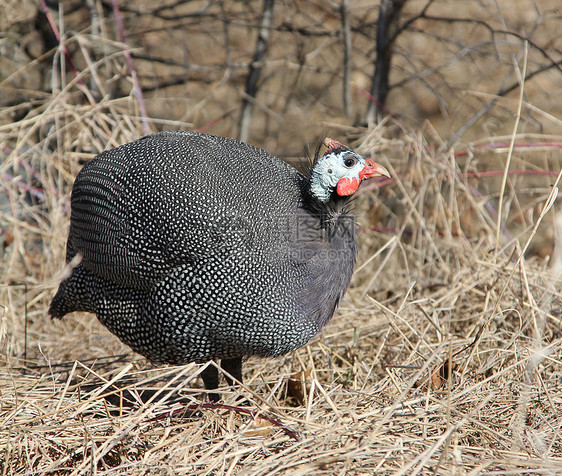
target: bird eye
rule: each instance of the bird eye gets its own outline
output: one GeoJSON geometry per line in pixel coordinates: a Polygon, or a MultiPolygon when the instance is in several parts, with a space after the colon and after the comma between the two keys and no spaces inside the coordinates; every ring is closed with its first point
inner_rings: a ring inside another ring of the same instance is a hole
{"type": "Polygon", "coordinates": [[[344,163],[345,167],[350,168],[357,164],[358,160],[356,158],[347,156],[344,160],[344,163]]]}

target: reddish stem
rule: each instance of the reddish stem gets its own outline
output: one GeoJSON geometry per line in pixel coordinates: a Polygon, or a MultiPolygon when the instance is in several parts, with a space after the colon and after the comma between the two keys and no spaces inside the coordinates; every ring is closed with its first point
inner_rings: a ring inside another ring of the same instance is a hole
{"type": "Polygon", "coordinates": [[[78,71],[74,66],[69,52],[65,45],[61,43],[60,33],[56,24],[46,4],[45,0],[39,0],[43,12],[46,17],[53,32],[57,41],[61,47],[67,63],[71,71],[75,76],[77,81],[81,86],[85,86],[79,75],[78,71]]]}
{"type": "Polygon", "coordinates": [[[197,132],[205,132],[217,123],[230,115],[236,109],[230,109],[232,110],[226,112],[220,116],[210,121],[202,126],[198,129],[197,128],[197,132]]]}
{"type": "Polygon", "coordinates": [[[249,415],[255,418],[259,417],[267,421],[273,425],[281,429],[290,437],[298,442],[302,441],[299,435],[285,426],[280,421],[256,411],[240,407],[216,403],[202,403],[200,404],[191,404],[179,409],[173,410],[157,416],[151,419],[151,421],[155,421],[170,417],[185,411],[192,411],[200,409],[223,409],[249,415]]]}
{"type": "MultiPolygon", "coordinates": [[[[509,170],[507,175],[529,175],[552,176],[558,176],[558,173],[553,171],[537,170],[527,170],[509,170]]],[[[505,174],[503,170],[495,170],[491,171],[475,172],[470,172],[458,174],[458,176],[466,178],[475,177],[479,178],[481,177],[496,176],[505,174]]]]}
{"type": "Polygon", "coordinates": [[[377,107],[377,108],[397,121],[399,121],[399,116],[391,111],[387,108],[376,98],[372,96],[369,92],[362,88],[356,85],[355,84],[355,88],[362,94],[367,97],[369,101],[374,103],[377,107]]]}
{"type": "MultiPolygon", "coordinates": [[[[562,143],[558,142],[551,142],[540,141],[536,142],[518,142],[514,143],[514,147],[530,147],[551,147],[562,148],[562,143]]],[[[474,149],[478,150],[485,149],[492,149],[509,147],[512,144],[509,142],[495,142],[487,144],[480,144],[472,147],[474,149]]],[[[467,150],[468,151],[463,151],[455,152],[454,155],[456,157],[467,156],[471,152],[467,150]]]]}
{"type": "MultiPolygon", "coordinates": [[[[125,50],[124,52],[127,64],[132,77],[134,89],[139,105],[143,127],[145,134],[149,134],[151,132],[148,124],[146,106],[143,97],[143,95],[139,80],[129,51],[125,50]]],[[[118,30],[120,41],[124,44],[126,44],[126,38],[123,24],[117,0],[112,0],[113,10],[118,30]]]]}

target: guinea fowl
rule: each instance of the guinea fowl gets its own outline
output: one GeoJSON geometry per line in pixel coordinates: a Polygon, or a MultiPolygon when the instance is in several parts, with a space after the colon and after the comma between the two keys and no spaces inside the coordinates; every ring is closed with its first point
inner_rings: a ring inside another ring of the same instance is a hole
{"type": "MultiPolygon", "coordinates": [[[[332,317],[350,282],[357,253],[355,225],[349,199],[365,178],[389,174],[384,167],[355,153],[335,139],[324,140],[327,150],[321,157],[317,152],[308,178],[287,163],[265,151],[233,139],[192,132],[164,132],[151,135],[100,154],[85,165],[74,182],[71,199],[71,217],[66,259],[68,263],[81,254],[70,276],[62,282],[48,310],[52,317],[60,318],[72,311],[94,312],[102,323],[125,343],[154,363],[181,364],[221,359],[221,367],[236,379],[242,382],[242,358],[254,355],[262,357],[283,355],[309,342],[332,317]]],[[[218,369],[210,365],[202,375],[206,389],[218,388],[218,369]]]]}

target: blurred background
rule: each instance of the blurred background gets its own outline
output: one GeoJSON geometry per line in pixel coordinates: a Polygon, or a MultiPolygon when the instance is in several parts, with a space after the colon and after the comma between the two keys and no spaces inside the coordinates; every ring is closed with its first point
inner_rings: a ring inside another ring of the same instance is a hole
{"type": "MultiPolygon", "coordinates": [[[[559,122],[545,120],[545,115],[560,117],[562,110],[562,16],[559,0],[400,0],[370,1],[358,0],[266,1],[170,0],[159,2],[136,0],[67,0],[63,1],[3,0],[0,22],[0,107],[7,108],[0,117],[1,123],[20,120],[49,95],[78,81],[88,87],[88,97],[80,93],[80,84],[73,88],[75,103],[99,102],[101,98],[131,100],[130,108],[147,119],[150,129],[190,128],[244,139],[285,156],[300,154],[303,145],[324,133],[350,135],[353,129],[387,117],[397,127],[422,130],[447,146],[511,133],[521,74],[525,69],[525,104],[519,133],[559,133],[559,122]]],[[[398,134],[393,128],[386,134],[398,134]]]]}

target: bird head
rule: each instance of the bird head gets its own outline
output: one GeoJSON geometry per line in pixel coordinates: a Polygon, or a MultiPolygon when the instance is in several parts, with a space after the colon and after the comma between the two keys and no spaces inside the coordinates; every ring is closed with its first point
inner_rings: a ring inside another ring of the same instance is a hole
{"type": "Polygon", "coordinates": [[[327,138],[322,142],[327,148],[326,152],[315,160],[312,169],[310,184],[312,195],[324,203],[328,202],[335,192],[340,197],[349,196],[356,192],[363,180],[371,177],[380,176],[391,177],[386,168],[370,159],[366,159],[335,139],[327,138]]]}

